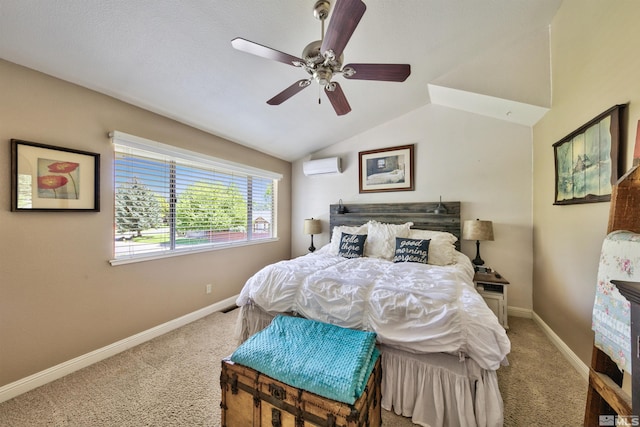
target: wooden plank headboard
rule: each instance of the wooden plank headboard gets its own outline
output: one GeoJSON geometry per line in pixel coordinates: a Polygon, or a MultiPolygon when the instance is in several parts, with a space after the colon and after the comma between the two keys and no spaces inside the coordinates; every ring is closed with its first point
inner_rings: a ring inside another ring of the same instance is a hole
{"type": "Polygon", "coordinates": [[[407,222],[414,222],[413,228],[449,232],[457,237],[456,248],[460,250],[461,229],[460,214],[460,201],[456,202],[445,202],[441,203],[447,208],[447,213],[433,213],[439,202],[397,203],[346,204],[341,205],[346,209],[346,213],[342,214],[338,213],[339,204],[330,204],[330,237],[335,226],[359,226],[371,220],[386,223],[401,224],[407,222]]]}

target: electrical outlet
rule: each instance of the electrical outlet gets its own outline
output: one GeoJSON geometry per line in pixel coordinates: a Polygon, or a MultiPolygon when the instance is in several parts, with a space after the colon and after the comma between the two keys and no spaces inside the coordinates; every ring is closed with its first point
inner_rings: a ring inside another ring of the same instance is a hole
{"type": "Polygon", "coordinates": [[[210,294],[212,290],[212,284],[207,284],[206,287],[206,294],[210,294]]]}

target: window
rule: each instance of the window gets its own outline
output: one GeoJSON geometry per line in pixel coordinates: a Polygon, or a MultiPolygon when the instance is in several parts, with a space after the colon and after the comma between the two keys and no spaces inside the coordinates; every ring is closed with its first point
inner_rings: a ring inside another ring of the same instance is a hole
{"type": "Polygon", "coordinates": [[[115,213],[114,218],[115,240],[113,265],[136,260],[153,258],[272,240],[276,238],[276,199],[277,183],[282,175],[222,160],[114,131],[111,135],[115,150],[114,174],[115,180],[115,213]]]}

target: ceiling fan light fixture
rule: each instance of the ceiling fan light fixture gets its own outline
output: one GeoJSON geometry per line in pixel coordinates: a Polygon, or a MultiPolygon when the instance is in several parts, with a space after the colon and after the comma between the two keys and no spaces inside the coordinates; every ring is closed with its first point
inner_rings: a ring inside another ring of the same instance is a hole
{"type": "Polygon", "coordinates": [[[317,81],[319,85],[327,87],[331,81],[333,74],[332,70],[327,67],[318,67],[313,73],[313,78],[317,81]]]}

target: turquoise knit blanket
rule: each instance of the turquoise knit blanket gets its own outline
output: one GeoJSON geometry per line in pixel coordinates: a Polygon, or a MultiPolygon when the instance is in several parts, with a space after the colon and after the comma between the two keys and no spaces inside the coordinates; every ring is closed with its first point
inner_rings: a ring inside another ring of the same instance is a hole
{"type": "Polygon", "coordinates": [[[231,355],[232,361],[251,368],[273,378],[290,385],[336,401],[353,404],[362,393],[380,352],[375,347],[376,333],[354,330],[298,317],[284,316],[277,316],[268,327],[252,336],[231,355]]]}

